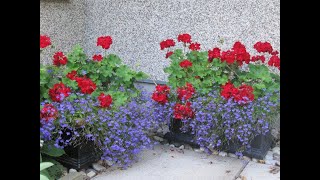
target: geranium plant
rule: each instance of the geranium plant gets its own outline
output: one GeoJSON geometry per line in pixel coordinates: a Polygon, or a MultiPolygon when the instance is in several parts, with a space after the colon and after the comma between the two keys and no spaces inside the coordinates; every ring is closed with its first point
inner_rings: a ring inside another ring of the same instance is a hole
{"type": "Polygon", "coordinates": [[[189,34],[181,34],[177,36],[178,43],[182,43],[183,49],[179,48],[174,49],[176,42],[172,39],[168,39],[160,42],[160,50],[167,50],[165,58],[170,59],[170,65],[163,70],[169,75],[168,77],[168,85],[157,85],[152,97],[155,102],[157,102],[156,106],[165,106],[173,109],[171,125],[179,121],[184,122],[181,130],[190,132],[196,135],[196,139],[199,144],[204,147],[209,147],[209,145],[227,143],[226,141],[242,141],[244,146],[257,135],[268,131],[257,130],[257,122],[270,123],[270,118],[261,118],[271,114],[279,109],[279,95],[280,85],[280,63],[279,52],[274,50],[270,43],[266,42],[257,42],[252,46],[259,52],[254,55],[250,54],[242,43],[238,41],[228,50],[222,50],[218,47],[208,50],[201,50],[201,44],[194,42],[189,34]],[[235,130],[245,124],[250,124],[255,128],[249,138],[244,140],[235,138],[242,135],[235,133],[230,139],[226,132],[232,120],[239,122],[231,126],[235,130]],[[240,114],[230,115],[239,107],[239,113],[243,111],[253,114],[252,116],[246,117],[239,121],[240,114]],[[204,134],[216,134],[204,143],[203,142],[204,134]],[[267,110],[262,109],[261,99],[265,98],[271,102],[263,105],[267,110]],[[222,108],[233,106],[233,110],[229,109],[223,112],[222,108]],[[209,110],[204,104],[213,103],[209,110]],[[211,93],[215,94],[214,98],[211,93]]]}
{"type": "MultiPolygon", "coordinates": [[[[93,141],[97,149],[101,150],[101,159],[110,161],[112,163],[126,167],[137,159],[136,154],[145,148],[151,146],[151,140],[147,137],[146,133],[151,126],[147,121],[147,108],[140,108],[139,103],[140,91],[134,85],[134,81],[147,77],[143,72],[135,72],[122,63],[119,57],[114,54],[108,54],[107,51],[111,46],[113,39],[109,36],[102,36],[97,39],[97,45],[104,49],[104,54],[94,54],[89,59],[79,45],[75,46],[71,52],[67,54],[60,51],[56,52],[53,56],[52,66],[42,66],[41,73],[40,118],[40,130],[42,139],[57,148],[63,149],[67,146],[76,146],[85,141],[93,141]]],[[[48,47],[43,45],[40,48],[48,47]]]]}

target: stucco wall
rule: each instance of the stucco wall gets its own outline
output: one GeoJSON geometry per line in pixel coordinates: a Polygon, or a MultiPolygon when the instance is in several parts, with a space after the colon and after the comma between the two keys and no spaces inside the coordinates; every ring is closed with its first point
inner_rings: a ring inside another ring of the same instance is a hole
{"type": "Polygon", "coordinates": [[[54,51],[61,50],[65,52],[69,51],[73,45],[78,44],[84,45],[85,33],[85,0],[40,0],[40,34],[44,34],[48,35],[51,39],[52,43],[55,47],[54,49],[47,49],[42,53],[41,58],[41,63],[52,63],[52,54],[54,51]]]}
{"type": "Polygon", "coordinates": [[[73,43],[80,42],[84,43],[85,49],[89,56],[102,49],[96,47],[96,37],[103,35],[111,35],[113,38],[113,43],[109,52],[118,54],[126,64],[137,70],[141,70],[152,76],[155,80],[166,80],[166,76],[162,69],[169,64],[168,60],[164,58],[165,52],[160,51],[159,41],[169,38],[176,38],[179,33],[190,33],[193,40],[201,43],[203,49],[210,49],[217,45],[221,46],[218,42],[220,37],[224,39],[223,49],[229,49],[237,39],[245,44],[250,52],[255,52],[252,47],[255,42],[260,41],[270,41],[276,50],[280,50],[280,0],[162,0],[70,0],[70,3],[56,2],[41,2],[41,32],[49,34],[58,46],[64,49],[68,50],[73,43]]]}

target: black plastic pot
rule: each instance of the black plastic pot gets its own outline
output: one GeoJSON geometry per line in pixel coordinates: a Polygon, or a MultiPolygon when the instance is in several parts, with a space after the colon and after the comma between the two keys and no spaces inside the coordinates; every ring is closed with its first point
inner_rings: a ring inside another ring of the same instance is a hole
{"type": "Polygon", "coordinates": [[[172,119],[170,124],[169,126],[170,132],[166,133],[164,136],[164,138],[168,140],[169,143],[174,142],[185,144],[189,144],[191,146],[195,148],[199,148],[199,145],[195,142],[194,137],[190,132],[183,132],[179,129],[182,127],[182,120],[172,119]]]}
{"type": "MultiPolygon", "coordinates": [[[[245,156],[258,159],[264,159],[264,158],[268,151],[271,147],[273,142],[271,133],[267,133],[266,135],[259,135],[254,138],[251,143],[251,148],[244,151],[243,154],[245,156]]],[[[233,153],[235,153],[238,148],[239,150],[240,145],[231,143],[228,146],[224,148],[226,152],[233,153]]]]}
{"type": "MultiPolygon", "coordinates": [[[[66,154],[63,155],[55,158],[56,160],[69,169],[70,168],[72,168],[78,170],[85,168],[86,168],[92,164],[92,163],[96,162],[100,159],[101,155],[101,151],[98,150],[95,145],[93,141],[87,141],[84,137],[83,140],[79,145],[75,146],[66,146],[64,149],[66,154]]],[[[65,138],[68,139],[71,138],[65,134],[66,130],[62,136],[65,140],[65,138]]]]}
{"type": "Polygon", "coordinates": [[[100,153],[95,149],[94,144],[91,140],[87,142],[81,143],[81,144],[75,147],[71,146],[65,147],[64,149],[66,153],[62,156],[58,157],[56,157],[56,160],[69,169],[70,168],[76,169],[77,170],[89,167],[92,163],[97,162],[100,158],[100,153]]]}

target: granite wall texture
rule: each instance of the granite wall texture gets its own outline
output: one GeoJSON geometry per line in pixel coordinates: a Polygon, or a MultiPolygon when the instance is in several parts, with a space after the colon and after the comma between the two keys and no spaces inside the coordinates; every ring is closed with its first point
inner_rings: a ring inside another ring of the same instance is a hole
{"type": "MultiPolygon", "coordinates": [[[[201,43],[202,49],[210,49],[218,45],[223,49],[227,49],[231,47],[235,41],[239,40],[245,44],[250,52],[254,52],[252,45],[258,41],[270,41],[276,50],[280,50],[280,0],[248,0],[244,1],[238,0],[115,0],[82,0],[56,1],[40,1],[41,10],[40,19],[41,21],[40,32],[48,34],[57,46],[67,52],[73,44],[78,43],[84,45],[85,49],[89,56],[102,50],[95,46],[97,37],[103,35],[111,35],[113,38],[113,44],[108,52],[118,54],[126,64],[137,70],[141,70],[150,75],[153,79],[160,80],[166,80],[167,75],[163,72],[163,68],[169,64],[168,60],[164,58],[165,52],[160,51],[159,41],[169,38],[176,38],[179,33],[190,33],[193,40],[201,43]],[[220,45],[218,41],[222,38],[225,44],[220,45]]],[[[42,60],[48,63],[51,59],[42,60]]]]}
{"type": "Polygon", "coordinates": [[[85,11],[85,0],[40,0],[40,34],[45,34],[50,37],[52,42],[55,47],[54,49],[46,49],[41,55],[41,62],[46,64],[52,62],[52,52],[60,50],[66,52],[70,50],[74,44],[79,44],[84,45],[85,35],[85,25],[86,27],[85,18],[86,20],[85,11]]]}

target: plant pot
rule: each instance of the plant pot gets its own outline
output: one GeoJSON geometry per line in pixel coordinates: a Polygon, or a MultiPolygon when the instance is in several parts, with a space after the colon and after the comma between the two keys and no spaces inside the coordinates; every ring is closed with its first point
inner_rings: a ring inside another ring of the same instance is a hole
{"type": "MultiPolygon", "coordinates": [[[[96,147],[93,141],[88,141],[84,137],[82,141],[79,145],[75,146],[67,146],[64,148],[65,152],[65,154],[59,157],[54,158],[63,165],[68,168],[72,168],[78,170],[85,168],[86,168],[92,164],[92,163],[97,162],[100,158],[101,153],[96,147]]],[[[63,135],[63,139],[64,138],[68,137],[64,134],[63,135]]]]}
{"type": "Polygon", "coordinates": [[[179,129],[181,128],[183,124],[181,120],[173,119],[172,119],[170,124],[169,126],[170,132],[166,133],[164,136],[164,138],[168,140],[169,143],[174,142],[176,142],[184,144],[188,144],[193,147],[195,148],[199,148],[199,145],[195,142],[194,137],[194,135],[189,132],[191,131],[185,132],[183,132],[179,129]]]}
{"type": "MultiPolygon", "coordinates": [[[[264,158],[271,147],[272,145],[272,136],[270,132],[269,132],[265,135],[259,135],[254,138],[251,142],[251,148],[244,151],[242,155],[247,156],[251,158],[261,159],[265,159],[264,158]]],[[[240,145],[234,143],[230,143],[229,145],[224,148],[223,148],[226,152],[231,153],[235,153],[238,148],[239,150],[240,145]]]]}

